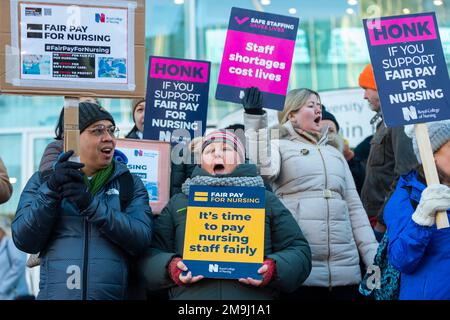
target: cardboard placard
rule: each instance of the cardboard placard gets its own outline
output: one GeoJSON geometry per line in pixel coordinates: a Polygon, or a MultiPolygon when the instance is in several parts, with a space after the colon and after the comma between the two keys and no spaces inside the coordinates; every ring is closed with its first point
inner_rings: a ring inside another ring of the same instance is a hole
{"type": "Polygon", "coordinates": [[[183,261],[193,276],[200,275],[209,278],[238,279],[250,277],[254,279],[262,279],[257,272],[263,262],[264,256],[265,199],[265,189],[260,187],[225,187],[191,186],[189,194],[189,205],[187,211],[183,257],[183,261]]]}
{"type": "Polygon", "coordinates": [[[82,0],[76,1],[48,0],[44,3],[37,0],[7,0],[0,17],[0,89],[2,93],[39,95],[60,95],[77,97],[84,96],[127,98],[143,97],[145,93],[145,73],[143,69],[145,52],[145,0],[112,0],[105,4],[94,5],[89,1],[82,0]]]}
{"type": "Polygon", "coordinates": [[[166,141],[175,144],[179,142],[190,141],[195,137],[202,136],[206,129],[210,71],[210,62],[194,60],[179,59],[151,56],[149,60],[149,65],[144,126],[144,139],[166,141]]]}
{"type": "Polygon", "coordinates": [[[148,191],[151,209],[154,214],[159,214],[168,202],[170,197],[170,144],[165,142],[145,140],[123,139],[117,139],[116,150],[122,152],[122,162],[126,164],[131,173],[140,177],[143,182],[145,187],[148,191]]]}
{"type": "Polygon", "coordinates": [[[262,91],[264,107],[273,109],[282,110],[284,106],[285,96],[287,91],[299,20],[298,18],[267,13],[233,7],[231,12],[226,40],[217,87],[216,99],[233,102],[240,103],[244,95],[243,89],[252,86],[258,87],[262,91]]]}
{"type": "Polygon", "coordinates": [[[385,17],[363,21],[370,56],[374,72],[384,120],[388,127],[394,127],[403,125],[437,121],[450,118],[450,82],[438,29],[435,13],[421,13],[408,15],[385,17]]]}

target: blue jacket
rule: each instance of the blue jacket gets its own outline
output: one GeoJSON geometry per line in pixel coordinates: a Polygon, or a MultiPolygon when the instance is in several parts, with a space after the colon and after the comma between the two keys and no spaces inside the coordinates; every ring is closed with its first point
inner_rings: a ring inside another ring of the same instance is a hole
{"type": "Polygon", "coordinates": [[[417,205],[426,186],[418,180],[418,173],[413,171],[408,174],[400,177],[395,191],[387,203],[384,210],[384,218],[386,223],[389,240],[388,257],[391,264],[401,272],[400,291],[400,300],[413,300],[450,299],[450,228],[438,230],[435,225],[431,227],[420,226],[413,221],[411,217],[415,210],[413,204],[417,205]]]}
{"type": "Polygon", "coordinates": [[[29,295],[28,287],[26,281],[25,273],[26,265],[26,254],[18,250],[15,246],[11,238],[5,235],[0,242],[0,300],[12,300],[19,296],[29,295]]]}
{"type": "Polygon", "coordinates": [[[120,213],[119,186],[118,177],[128,170],[125,165],[115,162],[114,172],[104,186],[95,196],[91,204],[80,214],[75,205],[65,199],[58,201],[58,195],[49,189],[46,182],[41,184],[38,173],[34,174],[28,182],[21,196],[15,219],[12,224],[13,238],[18,248],[29,253],[40,253],[41,258],[39,299],[62,299],[66,300],[91,299],[125,299],[128,285],[128,270],[130,258],[136,256],[150,245],[152,234],[152,221],[147,192],[139,178],[133,176],[134,186],[134,195],[125,211],[120,213]]]}

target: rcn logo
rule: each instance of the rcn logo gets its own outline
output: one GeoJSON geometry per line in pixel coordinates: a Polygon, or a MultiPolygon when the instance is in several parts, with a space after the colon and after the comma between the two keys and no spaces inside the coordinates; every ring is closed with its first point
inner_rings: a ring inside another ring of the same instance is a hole
{"type": "Polygon", "coordinates": [[[415,120],[419,117],[417,115],[416,108],[413,106],[409,106],[411,107],[404,107],[402,108],[403,116],[405,121],[415,120]]]}
{"type": "Polygon", "coordinates": [[[138,149],[134,150],[134,154],[137,158],[139,155],[139,157],[143,156],[143,151],[141,150],[136,150],[138,149]]]}
{"type": "Polygon", "coordinates": [[[105,14],[101,13],[96,13],[95,15],[95,19],[96,23],[105,23],[105,14]]]}
{"type": "Polygon", "coordinates": [[[209,264],[208,270],[209,272],[213,272],[215,273],[219,272],[219,265],[217,264],[209,264]]]}

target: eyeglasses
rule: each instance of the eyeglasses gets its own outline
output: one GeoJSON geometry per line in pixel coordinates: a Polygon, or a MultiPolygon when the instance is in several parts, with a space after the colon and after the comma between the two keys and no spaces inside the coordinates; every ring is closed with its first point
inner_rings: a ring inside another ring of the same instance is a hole
{"type": "Polygon", "coordinates": [[[114,138],[118,138],[119,136],[119,132],[120,132],[119,128],[118,128],[114,126],[107,127],[103,125],[100,125],[96,127],[88,130],[91,134],[97,137],[101,137],[102,136],[107,132],[110,136],[114,138]]]}

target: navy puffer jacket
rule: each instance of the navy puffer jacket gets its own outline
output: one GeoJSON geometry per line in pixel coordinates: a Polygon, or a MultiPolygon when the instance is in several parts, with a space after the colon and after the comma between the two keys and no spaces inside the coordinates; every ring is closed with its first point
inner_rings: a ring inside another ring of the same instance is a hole
{"type": "Polygon", "coordinates": [[[152,220],[147,191],[139,178],[133,176],[134,186],[133,197],[123,213],[121,213],[119,195],[119,177],[128,171],[125,165],[115,162],[114,172],[105,185],[94,197],[93,201],[81,214],[74,204],[64,199],[59,201],[58,194],[49,189],[46,182],[41,184],[39,174],[35,173],[28,182],[21,196],[15,219],[12,224],[13,241],[20,250],[30,253],[40,252],[41,259],[39,299],[59,299],[68,300],[91,299],[125,299],[127,291],[128,265],[130,258],[137,255],[150,244],[152,235],[152,220]]]}

